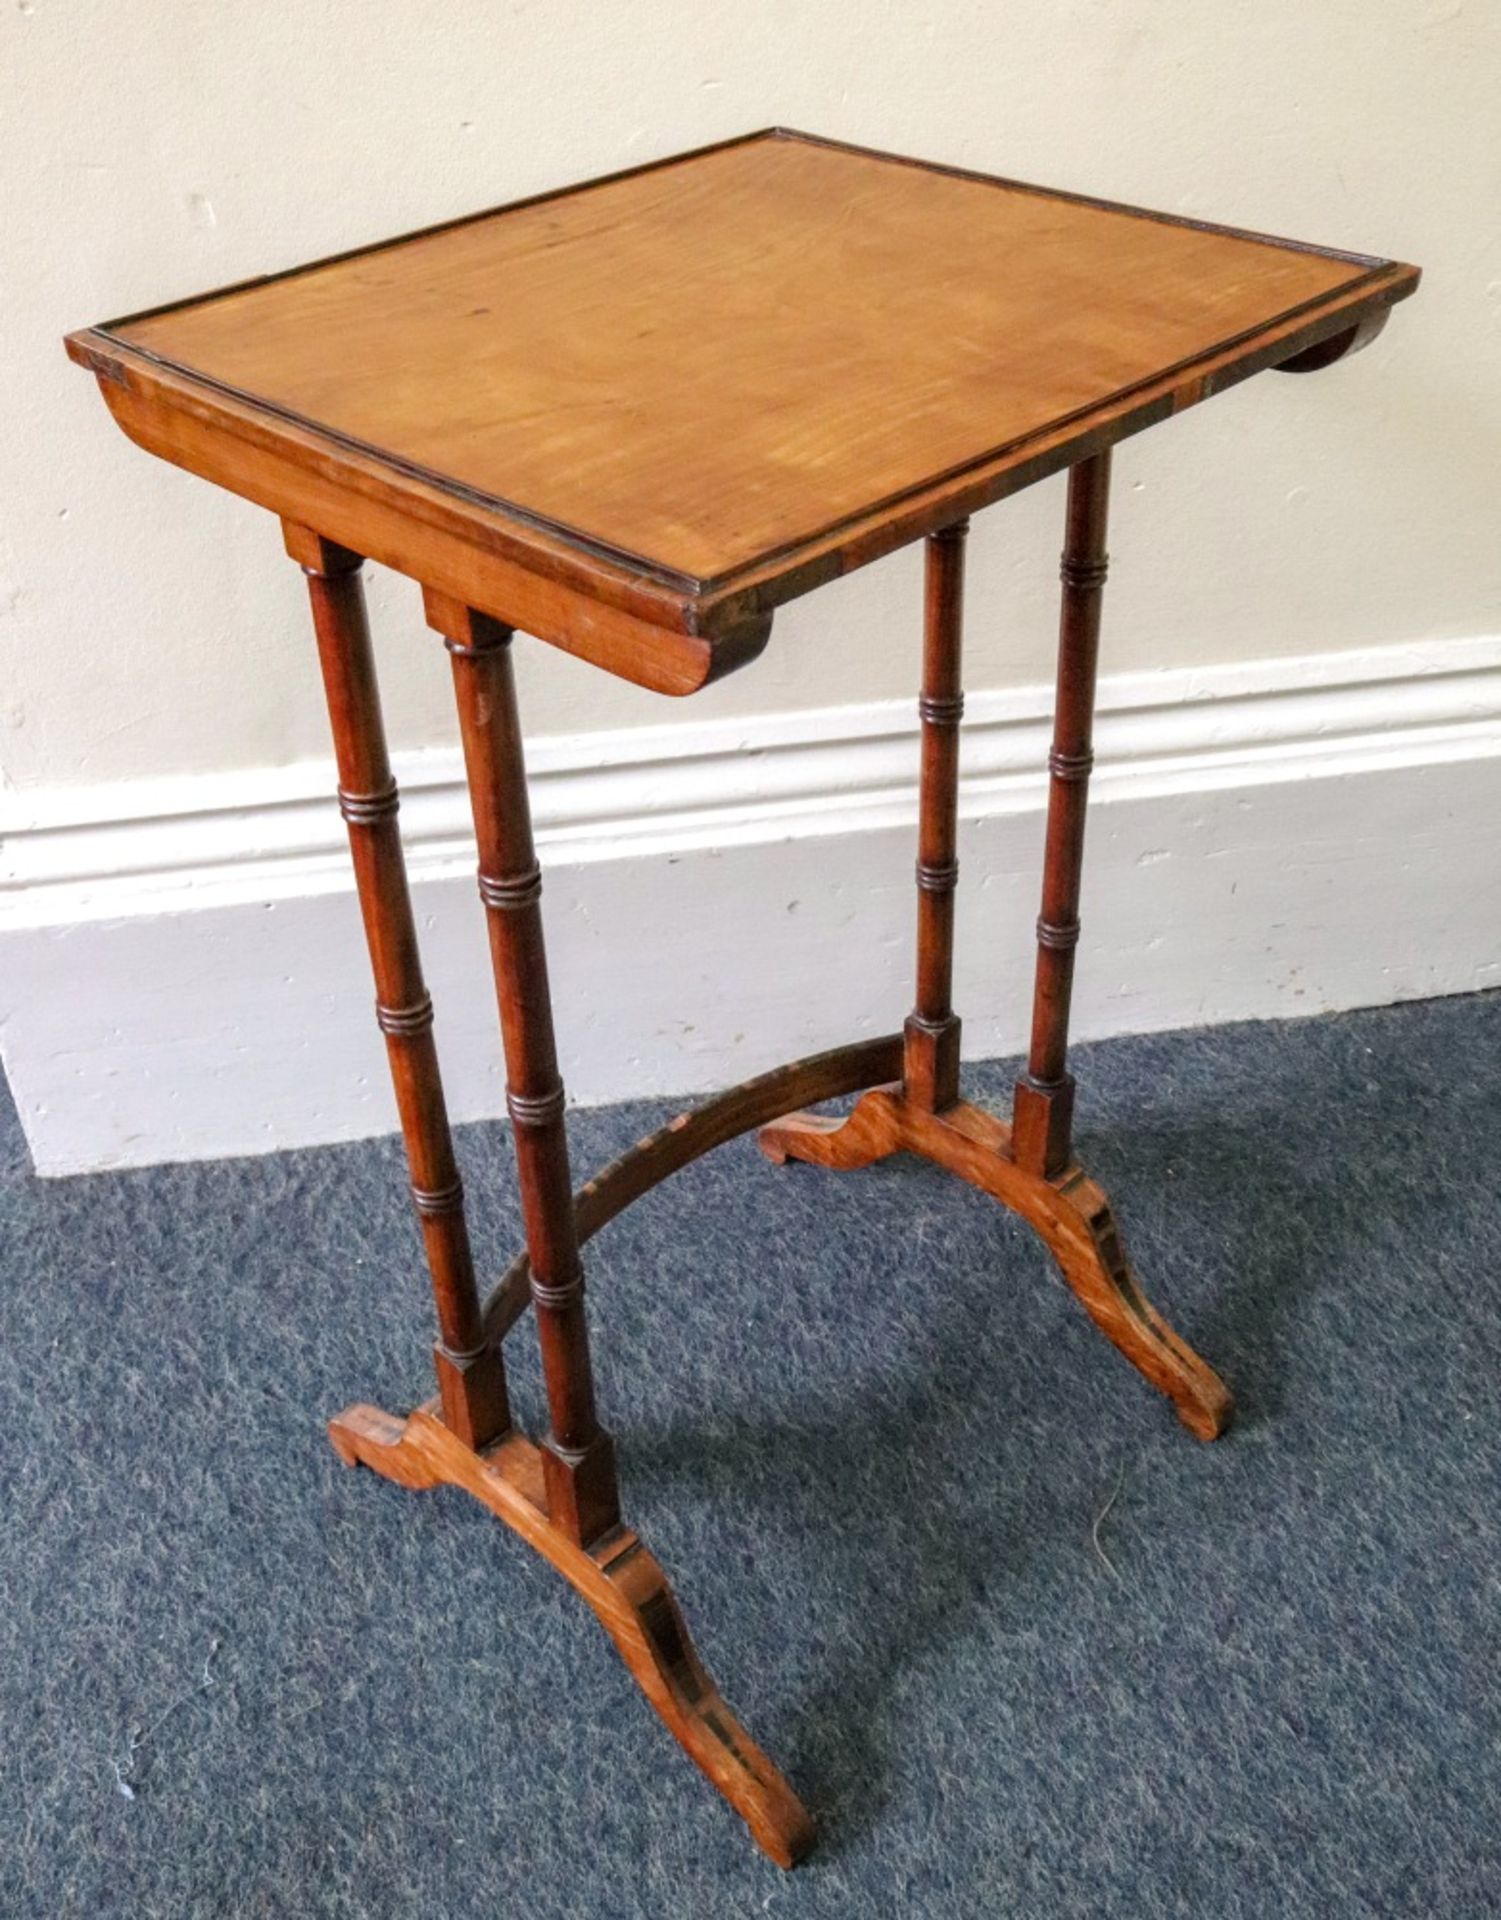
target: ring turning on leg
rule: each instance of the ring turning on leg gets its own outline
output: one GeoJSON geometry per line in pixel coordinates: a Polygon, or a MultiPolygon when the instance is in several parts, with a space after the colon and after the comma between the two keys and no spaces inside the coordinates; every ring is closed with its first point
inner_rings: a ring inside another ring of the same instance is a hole
{"type": "Polygon", "coordinates": [[[1067,1281],[1100,1329],[1174,1405],[1186,1425],[1201,1438],[1215,1438],[1230,1420],[1233,1402],[1223,1383],[1151,1306],[1135,1277],[1106,1197],[1072,1161],[1073,1083],[1065,1068],[1073,971],[1103,583],[1109,452],[1082,462],[1070,474],[1056,705],[1032,1034],[1026,1074],[1017,1085],[1013,1128],[958,1099],[958,1023],[950,1004],[956,841],[963,523],[928,540],[922,719],[917,1006],[906,1024],[903,1081],[865,1094],[845,1119],[794,1112],[760,1129],[761,1149],[777,1164],[792,1159],[843,1170],[865,1167],[896,1151],[908,1151],[947,1167],[1026,1218],[1048,1245],[1067,1281]]]}
{"type": "MultiPolygon", "coordinates": [[[[394,832],[394,791],[379,730],[373,670],[357,594],[358,557],[289,527],[288,546],[308,567],[340,753],[340,772],[380,1000],[380,1019],[397,1068],[415,1045],[426,1070],[412,1095],[398,1082],[417,1205],[432,1252],[442,1331],[439,1372],[442,1399],[398,1420],[374,1407],[354,1405],[329,1423],[331,1443],[347,1465],[361,1464],[410,1489],[453,1483],[472,1493],[556,1566],[591,1604],[652,1706],[774,1862],[790,1868],[813,1844],[813,1824],[790,1786],[729,1710],[696,1652],[666,1576],[635,1533],[621,1524],[612,1445],[596,1417],[578,1248],[581,1235],[572,1194],[540,915],[541,885],[532,838],[510,659],[511,629],[429,592],[428,617],[449,639],[480,858],[480,892],[486,908],[506,1058],[527,1249],[522,1271],[538,1326],[552,1430],[540,1446],[509,1425],[498,1345],[516,1315],[506,1283],[482,1311],[475,1293],[459,1188],[432,1057],[429,1009],[416,965],[415,937],[394,832]],[[483,1423],[456,1418],[449,1400],[485,1377],[499,1382],[501,1414],[483,1423]]],[[[688,1158],[775,1111],[779,1100],[850,1091],[896,1066],[899,1043],[893,1038],[858,1045],[772,1074],[654,1138],[591,1186],[602,1218],[688,1158]]]]}
{"type": "Polygon", "coordinates": [[[550,1516],[569,1536],[585,1547],[619,1523],[619,1502],[612,1443],[597,1420],[566,1137],[564,1088],[559,1076],[541,914],[541,882],[533,839],[511,655],[512,629],[430,591],[425,595],[429,622],[445,635],[450,654],[480,861],[479,890],[485,906],[508,1076],[507,1103],[515,1136],[518,1175],[551,1426],[542,1449],[550,1516]]]}
{"type": "Polygon", "coordinates": [[[905,1027],[904,1082],[907,1097],[930,1111],[941,1111],[957,1101],[959,1085],[960,1022],[952,1007],[954,896],[957,885],[957,798],[959,733],[962,715],[961,654],[964,547],[969,524],[962,520],[930,537],[927,544],[922,692],[919,703],[921,732],[916,1001],[905,1027]]]}
{"type": "Polygon", "coordinates": [[[549,1559],[589,1601],[655,1709],[774,1861],[789,1867],[812,1845],[813,1825],[791,1788],[726,1707],[695,1651],[663,1570],[621,1519],[613,1448],[596,1415],[579,1244],[650,1186],[716,1144],[754,1126],[767,1156],[853,1169],[905,1150],[945,1166],[1031,1222],[1093,1320],[1202,1438],[1220,1433],[1232,1411],[1226,1388],[1156,1312],[1137,1284],[1106,1198],[1071,1160],[1066,1046],[1101,589],[1107,460],[1102,454],[1071,475],[1060,665],[1032,1046],[1012,1128],[959,1099],[959,1022],[951,1003],[964,524],[929,539],[923,682],[916,1000],[903,1032],[781,1067],[669,1123],[573,1194],[511,656],[512,629],[429,589],[428,621],[445,635],[451,653],[506,1061],[527,1250],[481,1308],[476,1292],[395,826],[395,803],[358,588],[358,557],[291,526],[287,545],[308,570],[367,934],[440,1318],[439,1402],[399,1420],[368,1406],[351,1407],[329,1426],[337,1453],[410,1488],[461,1485],[549,1559]],[[536,1314],[551,1427],[540,1447],[510,1426],[498,1344],[528,1303],[536,1314]],[[789,1110],[869,1087],[843,1121],[789,1110]]]}
{"type": "Polygon", "coordinates": [[[506,1431],[510,1423],[503,1359],[498,1345],[485,1338],[458,1174],[432,1032],[433,1009],[424,984],[397,820],[398,794],[389,763],[361,584],[361,557],[296,525],[285,525],[286,546],[307,575],[321,666],[334,737],[341,809],[346,821],[377,997],[377,1021],[383,1030],[437,1311],[440,1335],[434,1354],[444,1419],[467,1445],[481,1446],[506,1431]]]}
{"type": "Polygon", "coordinates": [[[1017,1083],[1014,1099],[1014,1150],[1019,1163],[1038,1173],[1052,1174],[1070,1161],[1074,1083],[1065,1066],[1075,953],[1080,931],[1079,906],[1088,779],[1093,765],[1092,736],[1102,597],[1107,570],[1106,539],[1110,462],[1108,451],[1079,464],[1070,472],[1065,543],[1060,568],[1063,586],[1041,914],[1037,926],[1037,957],[1031,1041],[1025,1075],[1017,1083]]]}

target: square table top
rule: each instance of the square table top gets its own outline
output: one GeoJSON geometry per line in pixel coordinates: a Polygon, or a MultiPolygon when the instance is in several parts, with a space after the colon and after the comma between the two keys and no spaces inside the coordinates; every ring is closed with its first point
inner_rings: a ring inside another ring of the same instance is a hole
{"type": "MultiPolygon", "coordinates": [[[[461,518],[465,537],[560,587],[693,632],[732,624],[1119,439],[1233,381],[1369,321],[1416,286],[1417,270],[1391,261],[1278,240],[771,130],[72,335],[73,357],[146,401],[233,436],[418,516],[461,518]]],[[[137,432],[153,449],[285,512],[268,480],[216,470],[180,432],[137,432]]]]}

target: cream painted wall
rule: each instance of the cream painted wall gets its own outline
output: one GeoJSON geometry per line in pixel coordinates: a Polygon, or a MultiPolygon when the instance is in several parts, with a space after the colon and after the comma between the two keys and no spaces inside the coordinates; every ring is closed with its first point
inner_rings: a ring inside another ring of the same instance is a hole
{"type": "MultiPolygon", "coordinates": [[[[1370,353],[1315,380],[1260,379],[1128,447],[1121,458],[1107,642],[1110,670],[1274,656],[1495,630],[1501,605],[1501,140],[1501,9],[1482,0],[1269,0],[1237,9],[1190,0],[930,0],[915,6],[776,0],[407,5],[381,0],[4,0],[0,21],[0,701],[3,780],[21,791],[295,761],[326,751],[298,580],[269,518],[139,454],[111,426],[90,382],[64,361],[58,336],[85,323],[774,121],[1160,207],[1419,261],[1427,281],[1370,353]]],[[[763,662],[680,710],[538,648],[527,650],[527,725],[540,733],[905,696],[913,681],[918,568],[909,552],[784,613],[763,662]]],[[[1060,496],[1056,482],[987,515],[973,539],[972,685],[1000,687],[1046,677],[1060,496]]],[[[381,575],[373,590],[394,735],[408,749],[451,737],[446,676],[407,582],[381,575]]]]}

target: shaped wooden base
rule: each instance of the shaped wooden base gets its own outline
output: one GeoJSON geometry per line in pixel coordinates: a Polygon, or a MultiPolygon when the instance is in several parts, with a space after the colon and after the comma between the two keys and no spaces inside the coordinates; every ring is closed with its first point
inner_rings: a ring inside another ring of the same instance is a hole
{"type": "Polygon", "coordinates": [[[424,1489],[448,1482],[471,1493],[555,1566],[592,1607],[654,1709],[709,1779],[744,1818],[755,1840],[776,1864],[789,1869],[807,1852],[815,1836],[811,1820],[789,1785],[728,1709],[695,1650],[665,1574],[635,1533],[622,1525],[583,1549],[547,1518],[541,1449],[514,1431],[483,1450],[473,1450],[441,1422],[434,1402],[401,1421],[371,1406],[354,1405],[329,1423],[330,1439],[346,1465],[362,1464],[408,1488],[424,1489]]]}
{"type": "MultiPolygon", "coordinates": [[[[697,1655],[665,1575],[634,1532],[617,1524],[585,1545],[550,1516],[543,1449],[515,1430],[476,1448],[448,1425],[436,1400],[401,1420],[370,1406],[353,1406],[329,1424],[332,1445],[347,1464],[363,1464],[404,1486],[421,1490],[444,1482],[465,1488],[550,1561],[590,1603],[653,1707],[709,1779],[744,1818],[758,1844],[779,1866],[792,1867],[815,1839],[811,1820],[785,1780],[728,1709],[697,1655]]],[[[587,1240],[632,1201],[711,1149],[798,1106],[851,1095],[887,1079],[901,1067],[902,1036],[892,1033],[780,1066],[676,1116],[591,1178],[573,1195],[573,1225],[579,1243],[587,1240]]],[[[485,1351],[497,1357],[505,1334],[534,1302],[531,1261],[521,1254],[495,1289],[481,1313],[485,1351]]]]}
{"type": "Polygon", "coordinates": [[[1065,1278],[1097,1326],[1155,1387],[1172,1400],[1183,1423],[1202,1440],[1218,1438],[1232,1419],[1233,1399],[1223,1382],[1173,1330],[1147,1299],[1132,1269],[1106,1194],[1075,1164],[1048,1178],[1026,1171],[1011,1157],[1011,1129],[990,1114],[963,1101],[938,1114],[908,1101],[899,1084],[870,1090],[844,1119],[797,1113],[763,1126],[757,1137],[763,1152],[778,1165],[792,1159],[841,1170],[867,1166],[897,1151],[908,1151],[947,1168],[1025,1218],[1050,1248],[1065,1278]]]}
{"type": "MultiPolygon", "coordinates": [[[[1010,1129],[982,1110],[961,1102],[936,1114],[906,1099],[900,1084],[871,1084],[901,1069],[902,1035],[888,1035],[788,1064],[679,1115],[588,1181],[573,1197],[580,1241],[679,1168],[738,1134],[757,1129],[761,1148],[773,1161],[802,1160],[834,1168],[856,1168],[905,1149],[946,1166],[1026,1218],[1042,1236],[1094,1321],[1151,1382],[1172,1399],[1186,1426],[1207,1440],[1224,1430],[1233,1406],[1226,1387],[1160,1317],[1138,1287],[1104,1193],[1074,1165],[1049,1178],[1028,1172],[1011,1158],[1010,1129]],[[868,1087],[847,1118],[833,1119],[787,1109],[858,1092],[868,1087]]],[[[585,1547],[549,1516],[543,1450],[516,1430],[476,1448],[448,1426],[436,1400],[401,1420],[370,1406],[353,1406],[330,1423],[330,1440],[346,1464],[363,1464],[410,1489],[453,1483],[471,1493],[556,1567],[594,1609],[654,1709],[717,1789],[743,1817],[757,1843],[779,1866],[791,1867],[815,1839],[811,1819],[785,1780],[725,1705],[693,1646],[664,1571],[632,1530],[617,1524],[585,1547]]],[[[497,1287],[483,1315],[487,1342],[498,1343],[528,1305],[529,1265],[523,1256],[497,1287]]]]}

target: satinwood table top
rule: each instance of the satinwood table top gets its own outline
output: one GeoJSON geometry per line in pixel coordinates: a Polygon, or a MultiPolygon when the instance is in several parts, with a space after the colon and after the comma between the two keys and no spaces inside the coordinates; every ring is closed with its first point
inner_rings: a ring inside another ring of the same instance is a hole
{"type": "Polygon", "coordinates": [[[156,452],[312,525],[377,557],[415,572],[412,538],[392,534],[393,516],[440,529],[478,553],[472,577],[439,579],[445,591],[467,590],[489,572],[524,574],[546,636],[590,655],[586,601],[646,626],[705,638],[753,629],[777,603],[1105,446],[1261,368],[1302,357],[1376,321],[1417,284],[1417,270],[1391,261],[1281,240],[771,130],[71,335],[69,350],[98,373],[122,425],[156,452]]]}

